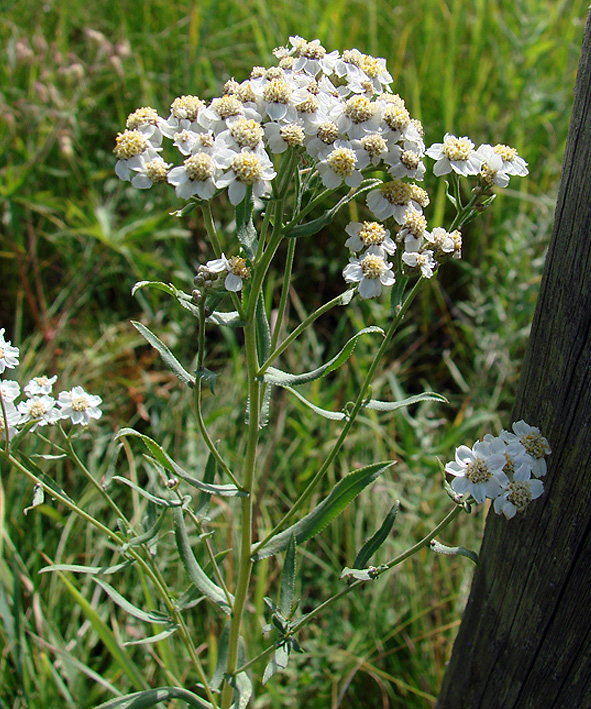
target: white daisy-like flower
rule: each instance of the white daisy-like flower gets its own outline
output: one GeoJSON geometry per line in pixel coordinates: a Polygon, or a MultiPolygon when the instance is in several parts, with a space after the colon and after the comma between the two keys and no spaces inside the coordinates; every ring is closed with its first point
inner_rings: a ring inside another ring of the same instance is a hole
{"type": "Polygon", "coordinates": [[[120,179],[124,181],[130,181],[132,177],[130,171],[137,167],[141,167],[142,163],[141,157],[145,160],[151,160],[157,156],[161,148],[155,148],[143,134],[138,129],[133,129],[118,133],[116,140],[116,145],[113,151],[115,155],[118,159],[115,165],[115,172],[120,179]]]}
{"type": "Polygon", "coordinates": [[[503,188],[508,186],[511,175],[523,176],[528,175],[527,164],[523,159],[519,157],[516,150],[505,145],[499,145],[493,146],[486,144],[482,144],[476,152],[483,161],[480,170],[481,179],[485,185],[496,185],[503,188]]]}
{"type": "Polygon", "coordinates": [[[349,263],[342,272],[345,280],[350,283],[359,283],[358,289],[361,299],[369,299],[377,297],[381,294],[382,286],[389,286],[393,285],[395,281],[395,277],[392,271],[392,264],[386,261],[383,256],[383,251],[378,247],[370,247],[362,258],[351,258],[349,263]]]}
{"type": "Polygon", "coordinates": [[[390,236],[390,231],[381,224],[377,222],[364,221],[363,223],[355,222],[350,222],[345,229],[349,237],[344,244],[353,252],[358,253],[366,248],[375,247],[381,248],[383,252],[392,255],[396,249],[396,245],[390,236]]]}
{"type": "Polygon", "coordinates": [[[340,135],[338,127],[333,121],[321,121],[312,137],[306,143],[306,150],[310,156],[316,159],[322,154],[325,154],[328,146],[334,146],[340,135]]]}
{"type": "Polygon", "coordinates": [[[519,455],[523,450],[529,454],[533,459],[532,474],[536,477],[541,477],[545,475],[547,471],[545,456],[551,454],[551,450],[547,440],[541,433],[539,428],[527,424],[523,419],[512,424],[513,433],[506,431],[501,432],[501,438],[507,443],[509,455],[519,455]]]}
{"type": "Polygon", "coordinates": [[[253,119],[249,119],[239,116],[227,119],[227,128],[216,136],[216,147],[230,149],[239,152],[243,149],[259,152],[264,150],[263,141],[264,133],[261,124],[253,119]]]}
{"type": "Polygon", "coordinates": [[[529,479],[535,460],[524,450],[516,450],[511,453],[506,442],[499,436],[493,436],[487,433],[482,440],[489,445],[491,453],[497,453],[505,456],[506,461],[503,470],[510,480],[524,480],[529,479]]]}
{"type": "Polygon", "coordinates": [[[227,272],[224,284],[226,290],[233,292],[237,292],[241,290],[243,285],[242,280],[250,277],[250,270],[246,265],[246,259],[236,256],[228,258],[222,253],[220,258],[206,262],[206,267],[210,272],[217,273],[227,272]]]}
{"type": "Polygon", "coordinates": [[[529,471],[526,478],[525,474],[519,477],[516,474],[515,479],[503,485],[503,489],[499,496],[495,498],[493,503],[494,509],[497,514],[502,514],[508,519],[513,518],[517,512],[523,512],[531,501],[538,498],[543,494],[544,488],[542,481],[537,479],[530,479],[529,471]]]}
{"type": "MultiPolygon", "coordinates": [[[[392,76],[387,69],[386,59],[382,58],[377,58],[366,54],[362,56],[359,67],[369,79],[372,85],[373,91],[372,93],[376,93],[380,94],[384,91],[384,87],[388,86],[393,80],[392,76]]],[[[355,80],[349,83],[352,91],[357,92],[354,87],[355,80]]]]}
{"type": "Polygon", "coordinates": [[[451,487],[459,495],[470,493],[476,502],[480,505],[486,498],[495,499],[503,492],[503,486],[508,485],[509,479],[502,469],[506,463],[505,456],[497,452],[492,453],[488,443],[477,441],[471,449],[467,446],[463,445],[456,449],[455,462],[449,462],[445,467],[445,471],[454,476],[451,487]]]}
{"type": "Polygon", "coordinates": [[[156,110],[150,107],[142,107],[137,109],[127,117],[126,128],[130,130],[138,130],[155,147],[161,146],[163,133],[162,135],[161,126],[166,122],[158,114],[156,110]]]}
{"type": "Polygon", "coordinates": [[[388,171],[392,177],[399,178],[407,177],[412,179],[423,180],[426,169],[422,161],[420,154],[413,150],[405,149],[398,145],[393,145],[384,157],[384,162],[389,166],[388,171]]]}
{"type": "Polygon", "coordinates": [[[351,147],[356,153],[359,169],[364,169],[370,162],[376,166],[389,155],[389,147],[387,141],[382,134],[380,129],[375,132],[369,133],[358,139],[351,140],[351,147]]]}
{"type": "Polygon", "coordinates": [[[422,249],[424,240],[428,236],[427,227],[427,220],[424,215],[416,211],[409,211],[406,215],[403,223],[396,237],[397,242],[404,242],[404,249],[408,252],[420,251],[422,249]]]}
{"type": "Polygon", "coordinates": [[[78,424],[84,426],[88,425],[92,419],[99,419],[102,415],[102,411],[98,408],[101,404],[102,400],[100,396],[87,394],[81,386],[75,386],[70,392],[60,392],[58,399],[58,404],[61,410],[61,418],[70,418],[73,424],[78,424]]]}
{"type": "Polygon", "coordinates": [[[32,397],[19,403],[17,408],[22,417],[21,423],[26,423],[30,421],[35,421],[36,423],[33,429],[39,426],[43,426],[54,423],[62,418],[61,412],[57,409],[55,399],[47,395],[32,397]]]}
{"type": "MultiPolygon", "coordinates": [[[[502,144],[496,144],[492,149],[493,152],[501,158],[503,164],[502,167],[502,171],[509,175],[521,176],[522,177],[529,174],[526,161],[518,155],[517,150],[509,146],[502,144]]],[[[481,148],[490,147],[483,145],[481,148]]],[[[478,151],[480,152],[480,147],[478,151]]]]}
{"type": "Polygon", "coordinates": [[[0,375],[7,369],[12,369],[18,366],[19,362],[19,348],[12,345],[10,340],[6,340],[4,336],[5,328],[0,328],[0,375]]]}
{"type": "Polygon", "coordinates": [[[200,129],[197,119],[201,110],[205,108],[205,103],[195,95],[184,95],[176,98],[171,105],[171,113],[169,118],[161,123],[159,127],[162,133],[170,138],[174,138],[175,135],[185,130],[191,130],[197,133],[200,129]]]}
{"type": "Polygon", "coordinates": [[[216,180],[216,187],[221,188],[228,187],[228,196],[232,205],[236,205],[243,201],[246,195],[248,186],[252,187],[253,197],[262,197],[271,191],[271,181],[277,176],[273,164],[265,152],[257,153],[244,149],[239,153],[229,150],[221,149],[216,155],[216,166],[227,171],[216,180]]]}
{"type": "MultiPolygon", "coordinates": [[[[441,227],[435,227],[431,233],[425,233],[425,240],[434,247],[435,254],[439,257],[446,255],[456,255],[457,243],[457,230],[450,233],[441,227]]],[[[461,244],[461,235],[460,237],[460,246],[461,244]]]]}
{"type": "Polygon", "coordinates": [[[214,158],[207,153],[199,152],[186,158],[183,165],[171,169],[167,176],[167,181],[174,186],[176,195],[184,200],[196,195],[202,200],[209,200],[216,192],[216,186],[215,179],[218,172],[214,158]]]}
{"type": "Polygon", "coordinates": [[[280,154],[291,148],[303,146],[305,138],[305,132],[301,121],[297,121],[292,123],[282,123],[269,122],[264,125],[264,133],[270,151],[274,154],[280,154]]]}
{"type": "Polygon", "coordinates": [[[51,394],[53,386],[57,379],[57,375],[50,377],[44,375],[32,378],[25,387],[24,391],[28,398],[29,397],[47,395],[51,394]]]}
{"type": "Polygon", "coordinates": [[[402,254],[402,261],[412,268],[416,268],[420,270],[421,274],[424,278],[431,278],[437,266],[437,262],[433,259],[433,251],[429,250],[425,250],[420,252],[406,252],[402,254]]]}
{"type": "Polygon", "coordinates": [[[17,399],[20,394],[20,387],[18,382],[9,380],[2,380],[0,383],[0,396],[5,404],[13,402],[17,399]]]}
{"type": "Polygon", "coordinates": [[[10,441],[16,433],[18,424],[21,422],[21,415],[13,403],[5,401],[4,406],[6,416],[6,420],[1,409],[0,410],[0,441],[8,439],[10,441]]]}
{"type": "Polygon", "coordinates": [[[444,137],[444,143],[436,143],[426,150],[426,155],[436,160],[433,170],[433,172],[437,177],[453,171],[463,176],[475,175],[479,173],[482,162],[482,159],[476,151],[473,142],[466,137],[458,138],[448,133],[444,137]]]}
{"type": "Polygon", "coordinates": [[[408,212],[411,211],[422,213],[422,206],[417,200],[418,195],[413,189],[413,185],[394,179],[369,192],[366,200],[369,208],[379,221],[384,221],[389,217],[393,217],[398,224],[404,224],[408,212]]]}
{"type": "Polygon", "coordinates": [[[349,138],[355,138],[359,139],[368,134],[376,132],[379,126],[381,118],[379,107],[377,103],[362,95],[354,95],[344,103],[340,103],[331,111],[330,116],[335,122],[342,134],[348,134],[349,138]]]}
{"type": "Polygon", "coordinates": [[[320,159],[318,163],[317,168],[323,183],[328,189],[333,189],[339,186],[343,181],[350,187],[357,188],[361,183],[363,178],[361,173],[357,168],[358,161],[355,151],[350,147],[350,143],[338,139],[332,146],[332,150],[328,149],[323,153],[319,154],[320,159]]]}
{"type": "Polygon", "coordinates": [[[154,184],[166,183],[169,172],[172,167],[172,163],[167,163],[159,156],[154,157],[147,159],[143,156],[138,157],[139,164],[130,168],[136,174],[131,177],[131,183],[134,188],[139,189],[148,189],[154,184]]]}

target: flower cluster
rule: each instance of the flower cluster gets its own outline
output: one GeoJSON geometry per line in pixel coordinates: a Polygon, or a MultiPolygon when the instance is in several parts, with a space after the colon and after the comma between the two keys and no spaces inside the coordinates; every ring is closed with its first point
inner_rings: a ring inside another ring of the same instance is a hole
{"type": "Polygon", "coordinates": [[[464,445],[456,449],[455,461],[445,465],[445,471],[454,476],[451,486],[454,493],[465,498],[471,497],[479,505],[487,498],[492,499],[495,511],[509,519],[525,509],[533,499],[540,497],[543,492],[543,482],[538,479],[546,474],[546,456],[551,453],[547,440],[541,433],[539,428],[531,426],[522,420],[512,424],[512,432],[504,431],[497,438],[488,433],[481,441],[477,441],[471,449],[464,445]]]}
{"type": "MultiPolygon", "coordinates": [[[[54,423],[60,420],[69,418],[73,423],[85,426],[93,419],[98,419],[103,414],[99,407],[103,400],[99,396],[87,394],[81,386],[76,386],[69,391],[59,393],[57,400],[52,396],[53,386],[58,377],[39,376],[30,380],[22,392],[25,398],[16,404],[16,400],[22,395],[19,383],[11,380],[0,380],[0,440],[5,439],[11,440],[18,430],[19,426],[32,422],[32,429],[54,423]]],[[[19,363],[19,349],[4,339],[4,329],[0,329],[0,374],[7,368],[16,368],[19,363]]]]}
{"type": "MultiPolygon", "coordinates": [[[[511,147],[483,145],[476,151],[471,140],[446,135],[444,141],[425,150],[423,126],[411,115],[402,98],[393,91],[385,59],[365,54],[356,49],[328,52],[317,39],[312,41],[290,36],[288,45],[275,50],[276,64],[270,67],[254,66],[248,79],[241,82],[231,79],[224,85],[224,94],[207,103],[193,95],[184,95],[173,100],[168,118],[160,117],[155,109],[143,106],[128,116],[126,130],[116,136],[116,174],[138,189],[147,189],[156,183],[169,183],[181,199],[210,200],[218,191],[227,189],[229,201],[236,206],[246,198],[270,196],[279,168],[278,155],[298,150],[326,188],[333,190],[344,184],[356,190],[370,172],[388,173],[387,181],[376,180],[376,187],[367,193],[367,206],[377,220],[393,222],[387,227],[375,222],[353,223],[347,228],[351,258],[343,273],[346,282],[357,283],[361,298],[374,298],[395,281],[395,269],[431,278],[440,262],[461,254],[461,236],[458,230],[449,233],[440,228],[428,232],[423,210],[429,203],[428,193],[416,183],[425,176],[424,154],[436,159],[434,174],[441,175],[453,170],[463,176],[481,174],[481,189],[488,190],[494,184],[505,187],[511,175],[527,175],[526,164],[511,147]],[[168,138],[180,154],[181,164],[168,163],[161,155],[163,138],[168,138]],[[402,245],[395,265],[387,261],[396,249],[395,242],[402,245]],[[379,244],[375,232],[387,234],[379,244]]],[[[240,290],[246,267],[233,268],[233,261],[224,255],[210,263],[215,272],[227,272],[226,289],[240,290]]]]}

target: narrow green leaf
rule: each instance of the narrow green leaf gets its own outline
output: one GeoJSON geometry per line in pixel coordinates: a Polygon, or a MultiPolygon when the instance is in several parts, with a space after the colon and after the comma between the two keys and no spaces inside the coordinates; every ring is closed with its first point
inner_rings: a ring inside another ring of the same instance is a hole
{"type": "Polygon", "coordinates": [[[283,568],[282,575],[280,595],[279,608],[283,616],[287,618],[291,612],[293,601],[295,585],[296,561],[296,544],[295,535],[292,534],[288,543],[287,552],[283,568]]]}
{"type": "Polygon", "coordinates": [[[381,473],[394,464],[393,462],[381,462],[353,471],[338,482],[328,496],[315,508],[301,520],[287,529],[271,538],[266,544],[255,552],[251,559],[255,561],[274,555],[286,549],[293,534],[297,544],[301,544],[318,533],[344,510],[349,503],[368,485],[376,479],[381,473]]]}
{"type": "Polygon", "coordinates": [[[381,180],[376,179],[372,179],[363,182],[361,186],[356,191],[349,194],[344,197],[331,208],[319,217],[304,224],[296,226],[284,235],[289,238],[298,238],[310,236],[316,234],[333,220],[339,210],[354,199],[381,183],[381,180]]]}
{"type": "Polygon", "coordinates": [[[96,709],[148,709],[155,706],[159,703],[175,699],[180,699],[184,701],[191,707],[198,709],[212,709],[212,705],[186,689],[174,687],[162,687],[160,688],[147,690],[112,699],[97,706],[96,709]]]}
{"type": "Polygon", "coordinates": [[[172,284],[168,283],[161,282],[155,281],[141,281],[135,283],[131,291],[131,295],[134,296],[138,290],[145,288],[152,288],[163,291],[172,296],[176,297],[177,290],[172,284]]]}
{"type": "Polygon", "coordinates": [[[115,573],[134,564],[134,560],[129,559],[112,566],[104,566],[100,567],[68,564],[60,564],[44,567],[38,573],[45,573],[59,571],[64,571],[76,573],[106,575],[115,573]]]}
{"type": "Polygon", "coordinates": [[[143,674],[137,666],[132,661],[124,650],[118,643],[113,633],[87,601],[67,578],[63,573],[58,572],[60,577],[68,591],[72,596],[101,639],[104,645],[115,661],[130,680],[135,687],[139,689],[148,689],[148,684],[143,674]]]}
{"type": "Polygon", "coordinates": [[[131,323],[157,352],[158,352],[165,363],[173,372],[180,381],[191,387],[195,386],[195,378],[188,372],[185,369],[172,353],[168,347],[153,333],[146,327],[142,324],[136,321],[131,321],[131,323]]]}
{"type": "Polygon", "coordinates": [[[230,630],[229,623],[226,623],[219,638],[217,652],[216,667],[210,682],[210,686],[213,691],[217,691],[221,686],[226,672],[229,644],[230,630]]]}
{"type": "Polygon", "coordinates": [[[371,558],[387,538],[394,524],[399,508],[400,503],[397,500],[390,510],[381,526],[373,536],[363,545],[354,562],[353,568],[358,569],[364,569],[371,558]]]}
{"type": "Polygon", "coordinates": [[[308,372],[297,375],[293,374],[271,367],[267,370],[263,376],[263,380],[268,383],[285,387],[297,385],[313,381],[333,371],[342,365],[351,355],[356,345],[358,338],[364,334],[379,333],[383,336],[384,332],[380,327],[371,326],[363,329],[354,335],[337,354],[327,362],[316,369],[308,372]]]}
{"type": "Polygon", "coordinates": [[[251,680],[246,672],[241,672],[232,680],[231,684],[235,689],[238,696],[231,706],[231,709],[246,709],[252,696],[253,689],[251,680]]]}
{"type": "MultiPolygon", "coordinates": [[[[185,525],[183,511],[177,507],[173,512],[174,528],[176,542],[180,557],[189,577],[192,582],[199,590],[202,593],[220,607],[223,612],[229,615],[231,613],[231,609],[223,589],[214,583],[205,573],[198,563],[191,548],[187,530],[185,525]]],[[[233,603],[233,597],[231,596],[231,602],[233,603]]]]}
{"type": "Polygon", "coordinates": [[[167,624],[172,623],[172,619],[162,613],[153,610],[149,611],[145,611],[135,606],[125,598],[115,589],[109,584],[99,578],[95,577],[92,579],[104,590],[114,603],[127,613],[141,621],[157,624],[167,624]]]}
{"type": "MultiPolygon", "coordinates": [[[[206,483],[194,478],[187,473],[174,461],[167,454],[153,439],[130,428],[124,428],[117,433],[116,439],[125,436],[131,436],[139,438],[154,457],[166,470],[182,479],[190,485],[206,493],[229,497],[234,496],[244,496],[246,493],[240,490],[233,484],[226,484],[222,485],[206,483]]],[[[171,501],[167,506],[174,506],[171,501]]],[[[125,484],[129,484],[128,480],[125,484]]]]}
{"type": "Polygon", "coordinates": [[[35,484],[33,490],[33,497],[31,505],[27,507],[23,510],[25,516],[31,510],[40,505],[44,503],[44,493],[43,488],[41,484],[35,484]]]}
{"type": "Polygon", "coordinates": [[[123,644],[125,646],[129,646],[156,643],[167,638],[176,632],[179,626],[171,623],[170,627],[155,635],[144,638],[137,640],[132,641],[128,641],[123,644]]]}
{"type": "Polygon", "coordinates": [[[257,232],[252,219],[250,215],[248,219],[242,226],[239,226],[237,233],[237,237],[242,246],[242,247],[247,258],[251,261],[255,259],[258,243],[257,236],[257,232]]]}
{"type": "Polygon", "coordinates": [[[463,556],[471,560],[478,566],[480,566],[480,562],[478,554],[475,552],[466,548],[458,546],[456,547],[449,547],[440,543],[435,540],[431,540],[430,545],[430,549],[435,552],[440,554],[457,556],[458,555],[463,556]]]}
{"type": "Polygon", "coordinates": [[[265,308],[265,305],[262,292],[260,293],[257,302],[255,314],[256,331],[257,339],[257,347],[259,362],[265,362],[270,355],[271,347],[271,331],[265,308]]]}
{"type": "Polygon", "coordinates": [[[154,539],[160,530],[164,521],[166,514],[166,508],[165,508],[153,524],[143,533],[138,535],[122,546],[121,551],[125,552],[128,547],[134,547],[146,544],[154,539]]]}
{"type": "Polygon", "coordinates": [[[339,421],[346,419],[346,414],[342,412],[336,412],[323,409],[313,404],[296,390],[286,385],[284,388],[296,397],[301,402],[306,406],[317,414],[327,419],[339,421]]]}
{"type": "Polygon", "coordinates": [[[286,668],[288,664],[290,651],[290,647],[289,643],[282,643],[275,651],[273,658],[268,664],[264,671],[262,682],[263,685],[267,683],[272,676],[277,672],[286,668]]]}
{"type": "Polygon", "coordinates": [[[215,382],[218,375],[206,368],[204,367],[197,370],[195,375],[206,384],[207,384],[212,394],[215,394],[215,382]]]}
{"type": "Polygon", "coordinates": [[[207,323],[230,327],[242,327],[246,324],[244,320],[241,319],[237,311],[231,312],[214,312],[206,318],[206,323],[207,323]]]}
{"type": "Polygon", "coordinates": [[[177,507],[184,504],[182,500],[171,500],[154,495],[132,481],[120,476],[113,476],[113,481],[120,482],[135,490],[139,495],[159,506],[166,507],[177,507]]]}
{"type": "Polygon", "coordinates": [[[391,289],[390,304],[390,309],[393,316],[397,314],[398,307],[402,305],[405,288],[408,281],[408,277],[399,276],[391,289]]]}
{"type": "MultiPolygon", "coordinates": [[[[203,479],[203,483],[210,486],[215,478],[217,467],[217,462],[212,452],[210,452],[206,464],[203,479]]],[[[196,507],[196,513],[199,518],[207,515],[211,498],[210,494],[201,490],[196,507]]]]}
{"type": "Polygon", "coordinates": [[[392,411],[410,406],[423,401],[436,401],[444,403],[448,403],[447,397],[434,392],[424,392],[424,393],[411,396],[401,401],[395,402],[380,401],[371,399],[363,404],[363,407],[371,410],[382,411],[392,411]]]}

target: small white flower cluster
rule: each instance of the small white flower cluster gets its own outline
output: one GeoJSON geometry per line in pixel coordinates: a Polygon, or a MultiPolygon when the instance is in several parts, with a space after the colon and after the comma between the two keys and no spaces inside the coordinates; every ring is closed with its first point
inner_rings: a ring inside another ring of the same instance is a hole
{"type": "Polygon", "coordinates": [[[542,435],[539,428],[531,426],[522,420],[512,424],[512,433],[504,430],[497,438],[487,433],[482,441],[477,441],[471,449],[464,445],[456,449],[455,461],[447,463],[444,470],[455,477],[450,485],[458,496],[471,496],[476,503],[481,504],[487,498],[493,500],[494,511],[510,519],[527,507],[531,501],[541,496],[543,492],[543,482],[538,479],[546,474],[546,464],[545,457],[551,453],[547,439],[542,435]]]}
{"type": "MultiPolygon", "coordinates": [[[[0,440],[11,440],[18,430],[18,426],[33,422],[32,429],[54,423],[60,420],[69,418],[73,423],[85,426],[93,419],[99,419],[103,412],[98,408],[103,401],[99,396],[87,394],[81,386],[76,386],[70,391],[59,393],[57,401],[51,394],[57,377],[38,376],[30,380],[24,389],[25,398],[17,404],[16,401],[21,394],[20,385],[14,380],[0,380],[0,440]]],[[[0,374],[7,368],[16,368],[19,363],[19,349],[4,339],[4,329],[0,329],[0,374]]]]}
{"type": "MultiPolygon", "coordinates": [[[[179,198],[209,200],[220,190],[227,189],[230,202],[237,206],[249,194],[257,198],[269,196],[276,173],[274,157],[287,151],[301,151],[325,187],[333,190],[344,184],[357,189],[368,172],[388,173],[389,179],[367,193],[367,206],[378,221],[391,219],[396,241],[405,243],[396,268],[430,278],[441,261],[461,255],[461,234],[457,230],[450,234],[440,228],[428,232],[423,210],[429,203],[428,193],[414,181],[423,179],[425,147],[421,122],[411,117],[403,99],[391,89],[392,78],[383,59],[362,53],[356,49],[328,52],[317,39],[312,41],[290,36],[288,45],[275,50],[276,65],[268,68],[257,65],[245,81],[229,80],[224,87],[224,95],[207,103],[193,95],[183,95],[173,100],[168,118],[162,118],[153,107],[141,107],[127,117],[126,130],[116,136],[116,174],[138,189],[146,189],[157,183],[169,183],[179,198]],[[170,139],[182,158],[181,166],[166,162],[161,155],[163,138],[170,139]]],[[[444,143],[432,145],[426,154],[436,158],[435,175],[444,174],[452,169],[465,176],[480,172],[487,185],[507,183],[509,174],[528,174],[524,161],[508,146],[481,146],[477,152],[469,139],[446,135],[444,143]]],[[[346,281],[357,284],[361,298],[374,298],[395,281],[393,266],[388,260],[396,246],[347,240],[353,255],[343,274],[346,281]]],[[[225,255],[207,264],[213,272],[227,272],[225,285],[228,290],[240,291],[246,271],[241,259],[237,267],[225,255]]],[[[352,237],[367,229],[366,224],[350,224],[347,233],[352,237]]]]}

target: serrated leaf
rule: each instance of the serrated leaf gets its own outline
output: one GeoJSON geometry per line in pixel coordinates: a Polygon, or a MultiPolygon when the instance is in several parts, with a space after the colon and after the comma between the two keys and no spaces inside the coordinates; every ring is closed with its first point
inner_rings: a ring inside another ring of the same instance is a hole
{"type": "Polygon", "coordinates": [[[396,402],[391,402],[375,400],[372,399],[363,403],[362,406],[367,409],[379,411],[392,411],[410,406],[423,401],[437,401],[443,403],[448,403],[447,397],[434,392],[424,392],[424,393],[411,396],[403,400],[396,402]]]}
{"type": "Polygon", "coordinates": [[[310,236],[316,234],[333,220],[340,209],[360,195],[381,183],[379,179],[372,179],[364,182],[354,193],[346,195],[336,204],[319,217],[304,224],[296,226],[284,235],[289,238],[298,238],[310,236]]]}
{"type": "Polygon", "coordinates": [[[297,544],[301,544],[318,533],[342,512],[351,501],[394,462],[379,462],[351,472],[338,482],[328,496],[315,508],[301,520],[287,529],[268,540],[266,544],[255,552],[251,559],[255,561],[274,555],[286,549],[293,534],[297,544]]]}
{"type": "Polygon", "coordinates": [[[190,374],[185,369],[172,353],[168,347],[153,333],[144,325],[136,321],[131,321],[131,323],[153,348],[158,352],[165,363],[173,372],[180,381],[191,387],[195,386],[195,378],[190,374]]]}
{"type": "Polygon", "coordinates": [[[342,412],[336,412],[323,409],[313,404],[296,390],[286,385],[284,388],[296,397],[301,402],[310,409],[324,418],[337,421],[343,420],[346,418],[346,414],[342,412]]]}
{"type": "Polygon", "coordinates": [[[107,575],[110,574],[115,573],[134,564],[135,560],[129,559],[112,566],[104,566],[100,567],[68,564],[60,564],[44,567],[38,571],[40,573],[44,573],[60,571],[65,571],[75,573],[107,575]]]}
{"type": "Polygon", "coordinates": [[[298,385],[313,381],[333,371],[342,365],[351,355],[356,345],[357,339],[361,336],[365,334],[379,333],[383,335],[384,331],[379,327],[372,326],[363,329],[354,335],[337,354],[327,362],[316,369],[308,372],[296,375],[271,367],[267,370],[263,376],[263,380],[268,383],[285,387],[298,385]]]}
{"type": "Polygon", "coordinates": [[[241,319],[237,311],[233,311],[231,312],[214,312],[206,318],[206,323],[207,323],[230,327],[243,327],[247,323],[241,319]]]}
{"type": "Polygon", "coordinates": [[[440,543],[435,540],[431,540],[429,547],[434,552],[446,555],[463,556],[471,560],[478,566],[480,566],[480,562],[478,554],[475,552],[466,548],[458,546],[456,547],[449,547],[440,543]]]}
{"type": "MultiPolygon", "coordinates": [[[[190,579],[199,591],[212,601],[225,613],[229,615],[231,612],[231,608],[223,590],[208,577],[198,563],[192,551],[186,527],[184,521],[183,510],[176,508],[173,512],[174,530],[176,542],[180,557],[190,579]]],[[[233,604],[234,599],[231,595],[230,599],[233,604]]]]}
{"type": "MultiPolygon", "coordinates": [[[[226,484],[222,485],[205,483],[191,476],[187,473],[174,461],[167,454],[153,439],[130,428],[124,428],[117,433],[116,439],[125,436],[131,436],[140,438],[146,447],[158,462],[167,470],[171,473],[177,476],[192,486],[200,490],[209,494],[216,494],[222,496],[245,496],[246,492],[239,490],[234,484],[226,484]]],[[[171,503],[166,506],[173,506],[171,503]]]]}
{"type": "Polygon", "coordinates": [[[353,565],[353,569],[364,569],[371,558],[385,541],[390,533],[394,524],[400,504],[397,500],[390,510],[381,526],[371,538],[363,545],[356,558],[353,565]]]}
{"type": "Polygon", "coordinates": [[[97,706],[96,709],[148,709],[157,705],[158,703],[175,699],[180,699],[186,702],[188,706],[197,709],[212,709],[212,705],[191,692],[182,688],[172,687],[162,687],[160,688],[147,690],[112,699],[97,706]]]}
{"type": "Polygon", "coordinates": [[[136,607],[109,584],[99,578],[94,577],[93,581],[103,588],[103,589],[111,599],[117,605],[128,614],[142,621],[157,624],[167,624],[172,623],[172,619],[164,614],[157,611],[146,611],[136,607]]]}
{"type": "Polygon", "coordinates": [[[283,616],[287,618],[292,610],[295,585],[296,561],[296,545],[295,536],[292,534],[288,544],[286,557],[283,567],[280,594],[279,608],[283,616]]]}
{"type": "Polygon", "coordinates": [[[35,484],[33,490],[33,497],[31,505],[27,507],[22,511],[25,516],[31,510],[40,505],[44,503],[44,493],[43,488],[41,484],[35,484]]]}

